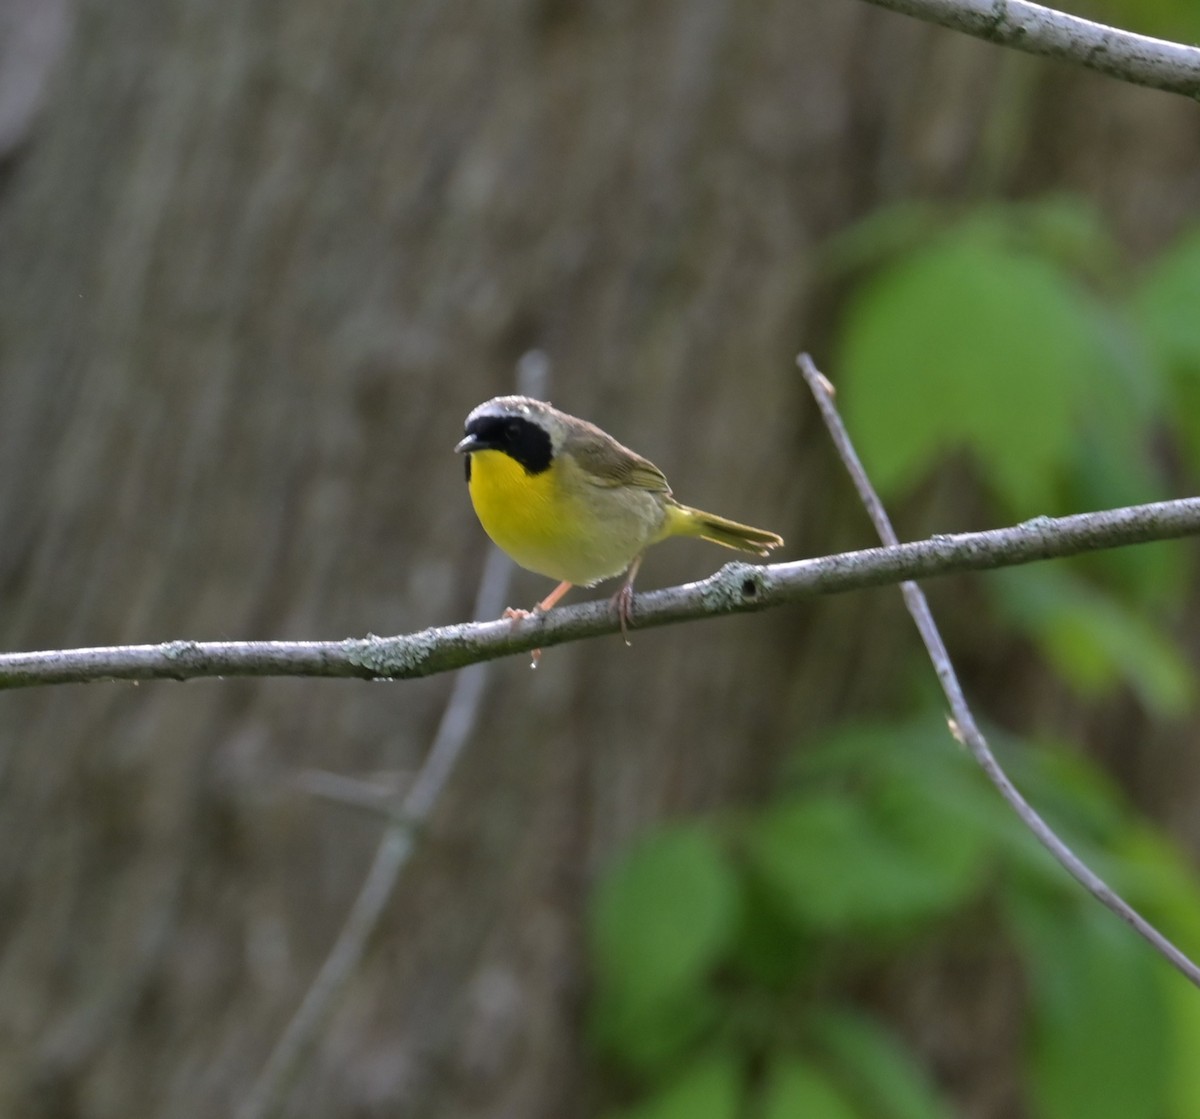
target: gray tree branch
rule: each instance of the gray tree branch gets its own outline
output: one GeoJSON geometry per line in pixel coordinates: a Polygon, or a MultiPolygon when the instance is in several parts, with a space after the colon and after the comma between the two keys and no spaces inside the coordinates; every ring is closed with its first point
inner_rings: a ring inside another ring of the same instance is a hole
{"type": "Polygon", "coordinates": [[[1130,83],[1200,99],[1200,49],[1121,30],[1023,0],[866,0],[874,5],[1002,45],[1034,54],[1071,62],[1130,83]]]}
{"type": "MultiPolygon", "coordinates": [[[[191,641],[0,654],[0,689],[107,680],[181,680],[221,676],[294,676],[400,680],[424,677],[504,656],[618,632],[618,619],[607,599],[554,609],[519,621],[501,620],[450,625],[392,637],[372,636],[332,641],[191,641]]],[[[1115,547],[1200,534],[1200,499],[1195,497],[1056,518],[1041,517],[1004,529],[932,537],[927,540],[764,566],[733,562],[705,580],[635,596],[630,628],[642,629],[793,604],[812,597],[959,572],[1000,568],[1115,547]]]]}

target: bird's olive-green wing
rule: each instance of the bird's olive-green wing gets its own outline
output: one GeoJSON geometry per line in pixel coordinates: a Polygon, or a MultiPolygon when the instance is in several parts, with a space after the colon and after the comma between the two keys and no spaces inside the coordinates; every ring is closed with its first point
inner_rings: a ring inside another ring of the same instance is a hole
{"type": "Polygon", "coordinates": [[[573,456],[580,467],[597,486],[608,487],[628,486],[669,495],[671,491],[664,474],[653,463],[624,446],[600,429],[581,422],[580,429],[569,436],[564,447],[573,456]]]}

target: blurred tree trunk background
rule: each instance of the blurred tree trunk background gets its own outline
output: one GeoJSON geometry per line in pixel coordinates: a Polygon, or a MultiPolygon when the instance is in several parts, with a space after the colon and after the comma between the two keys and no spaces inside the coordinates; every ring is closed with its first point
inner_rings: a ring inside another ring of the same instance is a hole
{"type": "MultiPolygon", "coordinates": [[[[486,547],[451,450],[470,407],[512,387],[515,360],[536,346],[552,361],[551,399],[598,422],[661,465],[683,500],[783,533],[793,558],[871,541],[794,371],[797,348],[825,357],[839,292],[821,276],[821,241],[885,201],[1076,189],[1095,199],[1135,253],[1162,244],[1200,204],[1195,105],[994,49],[848,0],[632,3],[267,0],[2,0],[0,33],[0,644],[19,649],[193,638],[310,638],[400,632],[467,617],[486,547]]],[[[452,682],[447,678],[389,686],[283,680],[56,688],[0,697],[0,1113],[28,1118],[227,1115],[246,1092],[332,941],[368,865],[380,821],[306,796],[295,779],[307,766],[401,781],[419,765],[452,682]]],[[[363,964],[288,1101],[290,1116],[588,1117],[604,1094],[583,1039],[581,914],[590,880],[614,849],[655,821],[763,794],[782,755],[839,716],[894,711],[912,686],[914,645],[894,592],[878,591],[803,608],[550,650],[534,674],[522,657],[497,663],[473,744],[363,964]]],[[[920,972],[930,1052],[972,1029],[977,1066],[949,1069],[961,1103],[981,1115],[1015,1038],[1000,952],[996,982],[956,988],[935,960],[920,972]]],[[[968,489],[944,485],[916,507],[902,534],[978,527],[968,489]]],[[[700,545],[668,545],[643,566],[642,588],[705,575],[729,557],[700,545]]],[[[1143,804],[1195,804],[1196,775],[1180,760],[1133,777],[1143,804]]],[[[950,629],[966,664],[990,664],[986,637],[964,620],[950,629]]],[[[1090,728],[1099,745],[1140,726],[1136,709],[1090,728]]],[[[513,602],[529,604],[549,588],[520,573],[513,602]]],[[[993,689],[992,715],[1034,701],[993,689]]]]}

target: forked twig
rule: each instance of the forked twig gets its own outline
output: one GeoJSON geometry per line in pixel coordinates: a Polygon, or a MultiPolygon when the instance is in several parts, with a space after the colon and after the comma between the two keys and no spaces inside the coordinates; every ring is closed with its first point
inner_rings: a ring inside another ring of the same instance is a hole
{"type": "MultiPolygon", "coordinates": [[[[967,748],[1001,795],[1039,842],[1084,888],[1146,940],[1195,986],[1200,987],[1200,968],[1106,884],[1071,851],[1013,785],[997,761],[973,717],[925,597],[917,582],[907,581],[900,584],[906,605],[931,659],[952,713],[952,732],[967,748]]],[[[895,531],[857,455],[832,398],[835,391],[808,354],[800,354],[796,362],[812,392],[834,444],[883,543],[891,548],[899,544],[895,531]]]]}

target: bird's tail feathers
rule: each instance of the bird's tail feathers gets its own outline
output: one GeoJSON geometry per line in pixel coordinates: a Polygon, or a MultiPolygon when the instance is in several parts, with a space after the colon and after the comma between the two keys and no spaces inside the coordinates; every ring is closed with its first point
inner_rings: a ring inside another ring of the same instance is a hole
{"type": "Polygon", "coordinates": [[[730,548],[765,556],[773,549],[783,545],[783,538],[776,533],[748,526],[722,517],[680,504],[672,504],[670,508],[670,518],[668,535],[683,535],[696,537],[730,548]]]}

